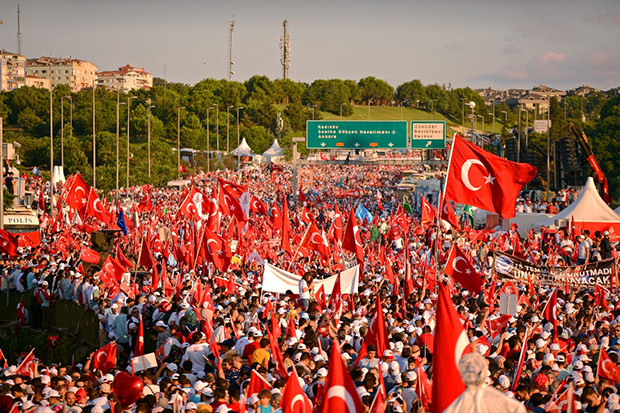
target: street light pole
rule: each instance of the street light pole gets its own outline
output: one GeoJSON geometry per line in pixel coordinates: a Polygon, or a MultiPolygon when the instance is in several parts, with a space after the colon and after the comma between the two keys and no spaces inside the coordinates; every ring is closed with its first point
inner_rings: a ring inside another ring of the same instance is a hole
{"type": "Polygon", "coordinates": [[[476,116],[482,119],[482,129],[481,127],[483,134],[484,132],[484,116],[482,115],[478,115],[476,116]]]}
{"type": "Polygon", "coordinates": [[[474,132],[474,123],[476,118],[475,115],[475,102],[471,101],[468,104],[471,110],[472,123],[471,134],[471,139],[472,143],[475,143],[474,132]]]}
{"type": "Polygon", "coordinates": [[[227,105],[227,155],[228,155],[230,151],[229,144],[229,135],[230,117],[229,119],[230,113],[230,108],[231,108],[235,107],[233,105],[229,105],[228,107],[227,105]]]}
{"type": "Polygon", "coordinates": [[[120,135],[120,117],[119,113],[120,109],[120,105],[126,104],[124,102],[120,102],[120,88],[117,91],[117,102],[116,119],[117,123],[116,128],[116,196],[116,202],[119,198],[119,157],[120,135]]]}
{"type": "Polygon", "coordinates": [[[129,144],[130,140],[130,99],[137,99],[136,95],[127,98],[127,142],[126,165],[126,197],[129,197],[129,190],[128,192],[129,185],[129,171],[130,169],[129,164],[129,156],[130,148],[129,144]]]}
{"type": "Polygon", "coordinates": [[[151,108],[152,108],[156,107],[150,104],[152,103],[151,98],[147,99],[147,141],[148,163],[148,174],[150,178],[151,176],[151,108]]]}
{"type": "Polygon", "coordinates": [[[217,103],[213,105],[216,107],[216,149],[219,156],[219,149],[220,151],[219,142],[219,106],[217,103]]]}
{"type": "Polygon", "coordinates": [[[96,110],[95,103],[95,84],[93,81],[92,98],[92,126],[93,140],[92,144],[93,156],[92,155],[93,161],[93,188],[96,188],[96,118],[95,113],[96,115],[95,108],[96,110]]]}
{"type": "Polygon", "coordinates": [[[61,99],[61,166],[63,170],[63,174],[64,172],[64,99],[66,98],[70,100],[72,100],[72,96],[63,96],[61,99]]]}
{"type": "Polygon", "coordinates": [[[519,113],[518,111],[519,116],[518,125],[518,132],[517,151],[517,162],[520,162],[520,156],[521,136],[521,112],[524,111],[525,111],[525,109],[519,108],[519,113]]]}
{"type": "Polygon", "coordinates": [[[493,123],[492,132],[494,136],[495,134],[495,107],[494,100],[491,100],[492,104],[492,109],[493,123]]]}
{"type": "Polygon", "coordinates": [[[53,138],[53,88],[51,82],[52,77],[51,74],[51,67],[50,70],[50,91],[49,95],[50,109],[49,114],[50,112],[50,202],[52,209],[54,205],[54,185],[53,181],[54,167],[54,161],[53,138]]]}
{"type": "Polygon", "coordinates": [[[550,119],[549,112],[550,108],[548,108],[547,111],[547,154],[546,158],[547,168],[547,201],[549,200],[550,184],[550,140],[549,121],[549,117],[550,119]]]}
{"type": "MultiPolygon", "coordinates": [[[[237,115],[236,119],[237,125],[237,149],[239,148],[240,144],[240,132],[239,123],[240,119],[239,114],[240,109],[245,109],[242,107],[237,107],[236,112],[237,110],[237,115]]],[[[238,167],[239,169],[240,161],[240,154],[238,150],[238,167]]]]}
{"type": "Polygon", "coordinates": [[[525,109],[526,113],[526,126],[525,130],[526,138],[526,148],[529,148],[529,110],[525,109]]]}
{"type": "Polygon", "coordinates": [[[181,110],[186,108],[182,106],[178,108],[178,113],[177,134],[177,154],[178,178],[179,180],[181,176],[180,163],[180,114],[181,110]]]}
{"type": "Polygon", "coordinates": [[[213,107],[209,107],[208,109],[207,107],[207,162],[208,172],[210,172],[210,160],[212,153],[211,155],[210,146],[210,139],[209,110],[213,109],[213,107]]]}
{"type": "MultiPolygon", "coordinates": [[[[463,129],[465,129],[465,118],[464,114],[465,98],[460,98],[460,99],[462,103],[462,121],[463,129]]],[[[464,132],[463,133],[464,135],[464,132]]]]}

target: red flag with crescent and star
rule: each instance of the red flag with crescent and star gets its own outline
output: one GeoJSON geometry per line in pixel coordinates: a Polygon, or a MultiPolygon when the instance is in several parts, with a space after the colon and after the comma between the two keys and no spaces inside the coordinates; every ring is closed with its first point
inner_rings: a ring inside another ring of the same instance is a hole
{"type": "Polygon", "coordinates": [[[467,257],[456,244],[453,244],[444,268],[444,273],[448,275],[461,284],[466,289],[475,294],[479,294],[482,290],[483,281],[479,274],[478,274],[469,261],[467,257]]]}
{"type": "Polygon", "coordinates": [[[313,409],[310,401],[309,401],[299,383],[299,377],[297,374],[295,369],[292,369],[292,373],[288,378],[283,391],[281,402],[282,410],[291,413],[311,413],[313,409]]]}
{"type": "Polygon", "coordinates": [[[557,335],[557,289],[554,290],[541,314],[544,319],[553,324],[553,337],[555,338],[557,335]]]}
{"type": "Polygon", "coordinates": [[[351,208],[348,221],[346,227],[342,244],[342,248],[351,252],[354,252],[357,258],[358,263],[363,263],[364,259],[363,247],[361,241],[361,236],[353,208],[351,208]]]}
{"type": "Polygon", "coordinates": [[[27,376],[32,379],[34,376],[34,354],[33,356],[34,347],[23,360],[21,364],[19,365],[15,374],[23,376],[27,376]]]}
{"type": "Polygon", "coordinates": [[[356,389],[356,386],[343,362],[340,350],[340,344],[335,338],[330,353],[327,380],[325,384],[323,401],[318,411],[321,413],[330,413],[334,412],[349,413],[365,412],[365,409],[356,389]]]}
{"type": "Polygon", "coordinates": [[[427,223],[433,223],[435,215],[436,215],[434,209],[425,197],[421,197],[422,202],[422,206],[421,221],[422,224],[427,223]]]}
{"type": "Polygon", "coordinates": [[[471,346],[465,329],[450,297],[447,287],[440,283],[436,314],[436,326],[434,335],[433,370],[432,413],[438,413],[443,412],[465,389],[465,385],[462,380],[458,368],[458,364],[462,355],[471,352],[471,346]]]}
{"type": "Polygon", "coordinates": [[[454,141],[449,163],[446,183],[445,198],[457,202],[474,206],[500,214],[502,218],[507,219],[515,216],[516,199],[523,186],[533,179],[536,175],[537,171],[536,167],[525,163],[516,163],[494,155],[484,150],[456,135],[454,141]]]}
{"type": "Polygon", "coordinates": [[[93,354],[92,363],[92,367],[100,371],[104,374],[107,374],[109,370],[110,370],[116,366],[117,352],[117,344],[114,340],[99,349],[93,354]]]}
{"type": "Polygon", "coordinates": [[[611,359],[603,347],[599,350],[601,350],[598,362],[597,368],[597,372],[598,376],[611,380],[617,383],[620,383],[620,369],[611,359]]]}

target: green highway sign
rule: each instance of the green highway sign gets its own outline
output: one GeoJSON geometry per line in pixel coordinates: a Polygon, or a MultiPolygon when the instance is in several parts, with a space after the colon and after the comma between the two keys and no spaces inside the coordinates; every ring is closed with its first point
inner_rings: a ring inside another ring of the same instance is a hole
{"type": "Polygon", "coordinates": [[[407,149],[407,121],[335,121],[307,120],[306,146],[310,149],[407,149]]]}
{"type": "Polygon", "coordinates": [[[411,121],[411,149],[445,149],[446,145],[446,121],[411,121]]]}

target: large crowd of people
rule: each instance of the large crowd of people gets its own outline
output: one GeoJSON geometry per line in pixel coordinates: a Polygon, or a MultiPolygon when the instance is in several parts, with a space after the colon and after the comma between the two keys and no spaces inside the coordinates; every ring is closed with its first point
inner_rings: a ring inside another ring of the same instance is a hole
{"type": "MultiPolygon", "coordinates": [[[[294,411],[282,405],[284,389],[293,370],[305,395],[317,412],[329,397],[325,392],[334,345],[338,347],[365,411],[420,412],[432,410],[431,385],[451,386],[433,381],[435,353],[434,336],[439,283],[447,286],[472,348],[485,358],[489,371],[483,385],[493,387],[533,412],[566,412],[568,396],[574,397],[579,412],[620,412],[620,397],[615,383],[597,371],[602,348],[615,366],[620,354],[620,302],[608,285],[601,296],[586,288],[555,288],[543,284],[515,282],[519,303],[513,315],[500,315],[498,294],[508,281],[493,276],[494,250],[515,254],[533,264],[555,267],[585,264],[616,257],[608,233],[585,234],[574,239],[565,229],[547,228],[520,237],[515,228],[508,231],[472,228],[465,218],[458,227],[421,221],[419,197],[409,193],[407,209],[396,186],[403,176],[403,166],[308,166],[310,180],[301,191],[292,188],[292,169],[285,164],[204,173],[191,177],[192,184],[205,195],[204,219],[192,219],[179,211],[189,195],[188,188],[133,187],[125,191],[124,212],[128,233],[118,232],[112,249],[102,254],[100,264],[85,265],[83,247],[93,248],[89,231],[116,226],[116,221],[105,224],[66,209],[61,213],[41,210],[42,238],[40,245],[21,245],[12,254],[5,251],[0,262],[4,287],[27,298],[16,323],[36,329],[55,329],[54,306],[61,299],[98,315],[99,343],[92,353],[72,364],[68,354],[55,360],[35,361],[29,375],[24,373],[22,362],[29,352],[4,355],[9,361],[0,374],[0,412],[108,413],[128,409],[142,413],[269,412],[294,411]],[[316,286],[317,281],[340,273],[357,262],[361,265],[357,294],[342,294],[342,309],[337,315],[316,286]],[[483,280],[483,290],[475,295],[442,273],[451,245],[459,245],[483,280]],[[298,288],[282,294],[261,290],[264,261],[301,277],[298,288]],[[250,208],[241,224],[220,192],[225,184],[248,193],[263,204],[250,208]],[[216,234],[230,247],[229,265],[222,270],[202,236],[211,216],[217,216],[216,234]],[[344,228],[360,204],[371,216],[368,220],[357,218],[363,253],[362,259],[342,246],[344,228]],[[122,405],[114,378],[123,371],[138,376],[144,385],[134,404],[122,405]],[[376,319],[379,298],[386,326],[388,347],[378,352],[377,345],[364,342],[376,319]],[[327,253],[303,248],[304,236],[314,224],[329,247],[327,253]],[[102,264],[108,253],[127,270],[111,282],[102,264]],[[553,293],[558,303],[556,325],[543,317],[543,308],[553,293]],[[111,366],[102,366],[99,348],[104,348],[114,342],[117,354],[111,366]],[[155,354],[157,363],[137,369],[137,355],[155,354]],[[152,268],[144,264],[145,251],[152,255],[152,268]],[[283,248],[282,236],[290,238],[290,252],[283,248]],[[290,234],[286,232],[282,219],[290,219],[290,234]]],[[[573,191],[561,191],[552,203],[519,199],[516,211],[531,209],[551,213],[569,205],[577,197],[573,191]]],[[[430,171],[429,176],[443,177],[446,171],[430,171]]],[[[50,204],[49,187],[43,197],[50,204]]]]}

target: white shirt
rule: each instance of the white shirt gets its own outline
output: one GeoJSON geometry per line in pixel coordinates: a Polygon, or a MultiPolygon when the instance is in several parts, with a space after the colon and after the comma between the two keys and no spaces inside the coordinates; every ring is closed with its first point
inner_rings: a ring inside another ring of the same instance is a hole
{"type": "Polygon", "coordinates": [[[201,371],[205,371],[206,358],[211,352],[207,343],[200,343],[191,345],[187,348],[185,353],[182,359],[182,361],[190,360],[192,363],[192,371],[193,373],[201,371]]]}

